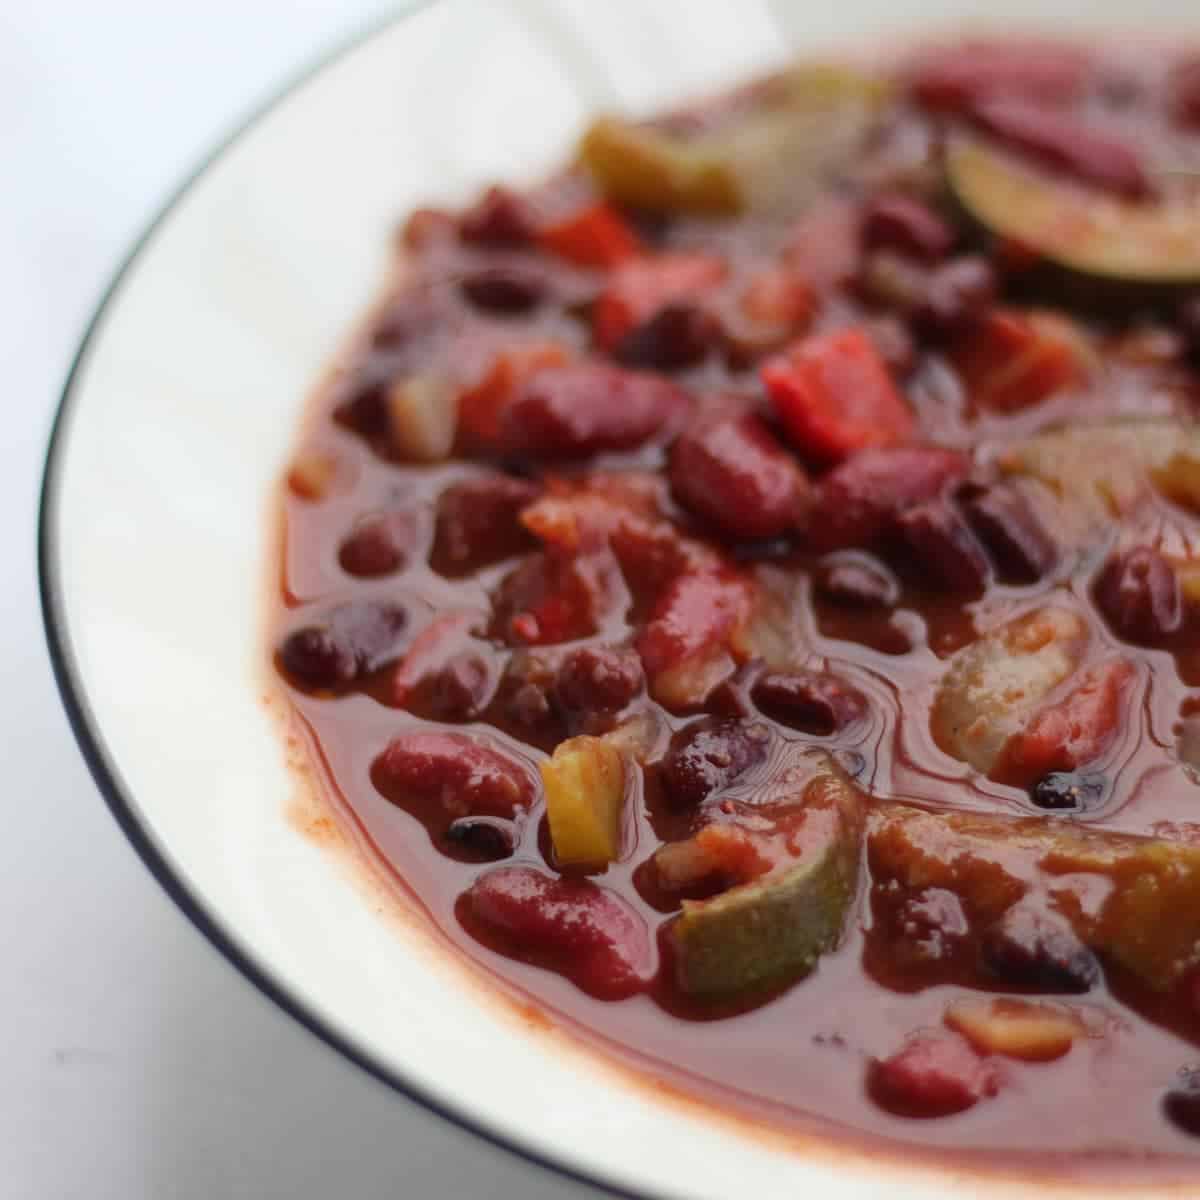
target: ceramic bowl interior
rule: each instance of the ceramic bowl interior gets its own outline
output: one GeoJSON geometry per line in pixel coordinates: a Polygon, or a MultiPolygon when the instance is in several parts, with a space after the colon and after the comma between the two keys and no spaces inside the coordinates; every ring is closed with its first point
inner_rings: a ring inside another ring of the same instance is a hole
{"type": "MultiPolygon", "coordinates": [[[[604,107],[642,111],[743,76],[797,49],[885,45],[984,16],[967,0],[850,0],[838,5],[762,0],[446,0],[414,8],[309,74],[225,146],[181,192],[133,255],[95,322],[67,388],[48,471],[41,560],[52,650],[81,741],[114,811],[165,884],[224,951],[296,1015],[359,1062],[474,1129],[568,1171],[641,1196],[868,1197],[886,1185],[892,1200],[963,1194],[950,1172],[870,1159],[838,1147],[787,1144],[668,1098],[597,1063],[472,985],[416,921],[392,921],[337,854],[298,831],[292,813],[297,782],[265,693],[263,626],[273,491],[296,435],[304,400],[380,283],[396,218],[420,202],[458,202],[488,180],[532,178],[561,158],[589,115],[604,107]]],[[[1116,0],[1094,0],[1048,12],[1043,0],[1009,0],[990,15],[1021,27],[1137,27],[1140,33],[1200,25],[1192,6],[1176,0],[1142,0],[1135,14],[1116,0]]],[[[1029,1194],[1024,1183],[970,1181],[970,1195],[1029,1194]]]]}

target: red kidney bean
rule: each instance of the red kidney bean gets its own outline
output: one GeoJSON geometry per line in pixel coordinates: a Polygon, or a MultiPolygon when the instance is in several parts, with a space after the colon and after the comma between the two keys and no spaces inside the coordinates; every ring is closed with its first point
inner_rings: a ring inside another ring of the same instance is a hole
{"type": "Polygon", "coordinates": [[[970,117],[979,127],[1035,158],[1092,185],[1135,199],[1146,197],[1153,190],[1140,155],[1134,147],[1116,135],[1091,127],[1070,116],[1015,98],[984,99],[972,107],[970,117]]]}
{"type": "Polygon", "coordinates": [[[974,40],[940,48],[922,54],[915,64],[911,76],[913,92],[922,104],[939,110],[958,111],[983,96],[1010,95],[1036,99],[1045,102],[1063,101],[1077,95],[1084,85],[1089,65],[1087,56],[1075,48],[1045,43],[1012,41],[992,42],[974,40]]]}
{"type": "Polygon", "coordinates": [[[1193,1137],[1200,1136],[1200,1070],[1193,1068],[1182,1068],[1173,1084],[1164,1095],[1162,1101],[1162,1110],[1167,1119],[1180,1131],[1193,1137]]]}
{"type": "Polygon", "coordinates": [[[542,303],[548,292],[546,273],[536,267],[518,262],[485,265],[471,271],[460,279],[459,286],[464,294],[476,308],[495,313],[514,315],[528,313],[542,303]]]}
{"type": "Polygon", "coordinates": [[[1185,130],[1200,130],[1200,58],[1191,58],[1177,64],[1170,74],[1168,85],[1168,110],[1174,122],[1185,130]]]}
{"type": "Polygon", "coordinates": [[[862,238],[866,249],[889,249],[930,261],[940,260],[949,253],[955,241],[955,231],[923,201],[901,193],[882,193],[869,202],[863,217],[862,238]]]}
{"type": "Polygon", "coordinates": [[[828,737],[860,719],[866,711],[866,701],[858,691],[834,675],[808,671],[772,672],[761,675],[752,688],[751,695],[756,705],[768,716],[798,731],[828,737]]]}
{"type": "Polygon", "coordinates": [[[1036,582],[1052,570],[1058,559],[1058,546],[1044,526],[1024,492],[1016,486],[1001,483],[963,501],[963,509],[968,523],[987,550],[1000,577],[1006,581],[1026,584],[1036,582]]]}
{"type": "Polygon", "coordinates": [[[1051,992],[1082,993],[1089,991],[1100,980],[1100,967],[1094,955],[1076,935],[1064,918],[1035,906],[1020,903],[1013,907],[995,924],[984,931],[980,940],[980,953],[984,967],[1004,982],[1051,992]]]}
{"type": "Polygon", "coordinates": [[[674,579],[657,598],[652,615],[637,639],[636,647],[648,676],[654,676],[714,647],[724,644],[732,632],[747,616],[751,602],[750,588],[744,578],[730,572],[711,570],[685,573],[674,579]]]}
{"type": "Polygon", "coordinates": [[[434,675],[429,690],[428,707],[430,715],[446,720],[464,721],[472,719],[485,709],[497,685],[498,671],[493,659],[475,651],[461,651],[450,658],[434,675]]]}
{"type": "Polygon", "coordinates": [[[928,276],[924,292],[913,314],[914,323],[919,332],[934,340],[953,340],[970,331],[993,302],[997,293],[996,273],[988,260],[980,256],[964,256],[943,264],[928,276]]]}
{"type": "Polygon", "coordinates": [[[451,818],[486,815],[511,819],[516,813],[529,807],[535,795],[531,774],[509,755],[461,733],[422,730],[397,735],[375,760],[370,771],[373,783],[385,798],[422,816],[441,814],[451,818]]]}
{"type": "Polygon", "coordinates": [[[525,198],[512,190],[498,186],[491,186],[477,203],[460,216],[459,229],[461,238],[466,242],[489,246],[520,246],[532,241],[536,234],[538,222],[533,205],[525,198]]]}
{"type": "Polygon", "coordinates": [[[1191,357],[1196,362],[1200,363],[1200,292],[1183,301],[1178,311],[1177,323],[1191,357]]]}
{"type": "Polygon", "coordinates": [[[823,564],[816,577],[816,589],[822,597],[840,605],[861,609],[886,608],[894,606],[900,598],[900,585],[891,571],[882,564],[864,557],[850,559],[840,559],[823,564]]]}
{"type": "Polygon", "coordinates": [[[502,474],[494,474],[453,485],[442,493],[438,502],[434,543],[430,559],[434,569],[445,575],[456,576],[502,560],[532,548],[536,542],[519,521],[521,511],[537,499],[541,491],[540,484],[502,474]]]}
{"type": "Polygon", "coordinates": [[[549,645],[588,637],[596,631],[597,612],[605,598],[597,588],[587,560],[571,558],[558,554],[538,553],[525,558],[501,583],[493,595],[492,634],[511,645],[549,645]]]}
{"type": "Polygon", "coordinates": [[[935,447],[894,447],[862,450],[829,472],[818,482],[816,500],[807,528],[808,538],[819,550],[866,546],[888,530],[904,510],[940,495],[944,489],[964,476],[970,462],[961,452],[935,447]]]}
{"type": "Polygon", "coordinates": [[[494,862],[512,856],[517,840],[517,826],[512,822],[503,818],[489,817],[462,817],[451,822],[445,833],[445,840],[450,846],[454,857],[461,857],[474,862],[494,862]]]}
{"type": "Polygon", "coordinates": [[[502,441],[515,452],[536,457],[584,457],[603,451],[635,448],[681,418],[688,408],[688,398],[679,388],[659,376],[591,363],[542,369],[525,381],[501,416],[502,441]]]}
{"type": "Polygon", "coordinates": [[[995,1067],[981,1059],[964,1037],[948,1031],[932,1029],[912,1034],[902,1048],[887,1059],[873,1061],[868,1073],[868,1091],[877,1104],[891,1112],[910,1117],[940,1117],[963,1111],[999,1090],[999,1076],[995,1067]]]}
{"type": "Polygon", "coordinates": [[[462,898],[468,914],[488,932],[508,942],[523,959],[533,955],[544,965],[561,972],[587,993],[604,1000],[620,1000],[643,990],[654,974],[654,952],[649,932],[642,918],[614,892],[591,881],[549,877],[533,867],[510,866],[494,869],[479,877],[462,898]]]}
{"type": "Polygon", "coordinates": [[[560,666],[554,685],[555,698],[564,709],[573,714],[612,713],[625,708],[644,688],[644,675],[640,659],[631,649],[599,646],[588,646],[570,652],[560,666]]]}
{"type": "Polygon", "coordinates": [[[397,605],[362,601],[349,603],[334,609],[315,622],[295,630],[284,639],[279,651],[279,662],[285,673],[301,686],[325,690],[339,689],[382,666],[394,651],[399,635],[407,623],[407,612],[397,605]]]}
{"type": "Polygon", "coordinates": [[[694,366],[704,360],[712,349],[721,344],[721,326],[713,315],[700,306],[684,301],[676,301],[664,306],[646,321],[634,328],[622,338],[613,351],[615,359],[627,365],[645,367],[668,371],[694,366]]]}
{"type": "Polygon", "coordinates": [[[679,807],[696,807],[711,796],[730,786],[754,767],[766,760],[772,740],[769,728],[761,722],[733,719],[715,721],[705,720],[686,727],[676,735],[659,765],[659,775],[664,791],[671,803],[679,807]]]}
{"type": "Polygon", "coordinates": [[[397,512],[371,513],[357,522],[339,549],[339,563],[345,571],[358,577],[375,577],[385,575],[397,570],[405,564],[412,549],[416,530],[412,514],[397,512]]]}
{"type": "Polygon", "coordinates": [[[1168,637],[1181,627],[1183,618],[1182,596],[1178,579],[1173,569],[1157,551],[1149,547],[1140,547],[1115,555],[1101,571],[1094,588],[1095,601],[1113,630],[1120,636],[1135,643],[1153,643],[1168,637]]]}
{"type": "Polygon", "coordinates": [[[746,540],[767,539],[792,531],[802,523],[811,494],[807,476],[762,420],[752,413],[725,413],[701,421],[686,429],[673,445],[668,472],[673,492],[682,504],[712,522],[729,535],[746,540]]]}
{"type": "Polygon", "coordinates": [[[967,594],[979,594],[986,584],[989,570],[987,560],[961,515],[947,500],[940,498],[910,508],[900,515],[897,524],[899,535],[922,577],[952,592],[967,594]]]}

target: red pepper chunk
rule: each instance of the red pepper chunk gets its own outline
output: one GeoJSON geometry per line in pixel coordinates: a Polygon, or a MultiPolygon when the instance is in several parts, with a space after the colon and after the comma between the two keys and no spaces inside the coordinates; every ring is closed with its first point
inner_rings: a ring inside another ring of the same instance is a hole
{"type": "Polygon", "coordinates": [[[677,252],[637,258],[625,263],[614,271],[605,290],[595,304],[592,320],[593,336],[598,348],[612,351],[630,331],[641,325],[668,304],[681,298],[692,298],[720,283],[726,273],[725,263],[714,255],[692,252],[677,252]]]}
{"type": "Polygon", "coordinates": [[[762,368],[761,378],[788,434],[800,450],[816,459],[837,462],[864,448],[896,445],[912,438],[915,421],[868,333],[858,327],[806,338],[762,368]]]}
{"type": "Polygon", "coordinates": [[[637,238],[623,218],[608,203],[597,201],[573,212],[558,220],[544,224],[539,230],[538,241],[543,248],[560,257],[581,266],[611,268],[635,256],[640,248],[637,238]]]}

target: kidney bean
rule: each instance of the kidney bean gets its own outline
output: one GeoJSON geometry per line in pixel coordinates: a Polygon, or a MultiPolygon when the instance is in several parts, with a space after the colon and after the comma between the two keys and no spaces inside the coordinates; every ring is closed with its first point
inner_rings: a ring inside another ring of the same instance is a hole
{"type": "Polygon", "coordinates": [[[570,652],[560,666],[554,685],[555,698],[564,709],[574,714],[611,713],[624,709],[643,689],[644,679],[641,661],[631,649],[599,646],[587,646],[570,652]]]}
{"type": "Polygon", "coordinates": [[[642,918],[614,892],[589,880],[553,878],[532,867],[511,866],[494,869],[479,877],[463,897],[467,911],[487,932],[500,937],[523,957],[536,956],[543,964],[564,974],[584,991],[603,1000],[619,1000],[641,991],[653,976],[654,952],[650,935],[642,918]]]}
{"type": "Polygon", "coordinates": [[[773,538],[795,529],[802,523],[811,494],[806,475],[758,415],[750,413],[720,413],[688,427],[673,445],[668,469],[673,493],[680,502],[734,537],[749,540],[773,538]]]}
{"type": "Polygon", "coordinates": [[[629,331],[613,350],[614,357],[626,365],[646,367],[669,371],[693,366],[704,360],[713,348],[720,344],[721,332],[720,324],[713,315],[700,306],[684,301],[675,301],[660,309],[646,321],[629,331]]]}
{"type": "Polygon", "coordinates": [[[823,564],[816,577],[816,588],[822,597],[840,605],[864,609],[893,607],[900,598],[900,585],[896,578],[884,565],[866,557],[859,557],[836,560],[823,564]]]}
{"type": "Polygon", "coordinates": [[[1200,1070],[1192,1067],[1180,1070],[1174,1083],[1165,1093],[1162,1100],[1162,1110],[1167,1119],[1180,1131],[1193,1137],[1200,1136],[1200,1070]]]}
{"type": "Polygon", "coordinates": [[[1200,292],[1188,298],[1180,305],[1177,322],[1192,360],[1200,364],[1200,292]]]}
{"type": "Polygon", "coordinates": [[[973,531],[986,548],[1001,578],[1010,582],[1030,584],[1050,573],[1059,557],[1057,544],[1036,513],[1023,490],[1016,486],[1002,483],[988,488],[979,494],[966,499],[963,504],[965,516],[973,531]]]}
{"type": "Polygon", "coordinates": [[[723,645],[748,615],[751,602],[750,588],[744,577],[722,570],[700,570],[679,575],[659,594],[651,617],[637,639],[637,648],[647,674],[651,678],[715,647],[723,645]]]}
{"type": "Polygon", "coordinates": [[[402,734],[393,739],[371,765],[371,779],[383,797],[420,815],[441,814],[451,818],[486,815],[511,819],[516,813],[529,807],[535,796],[531,774],[506,753],[459,733],[421,730],[402,734]]]}
{"type": "Polygon", "coordinates": [[[1176,65],[1170,75],[1168,85],[1168,110],[1174,122],[1184,130],[1200,130],[1200,58],[1190,58],[1176,65]]]}
{"type": "Polygon", "coordinates": [[[441,574],[456,576],[502,560],[532,548],[536,542],[519,521],[521,511],[536,500],[541,492],[541,486],[531,481],[497,473],[453,485],[441,493],[438,503],[431,563],[441,574]]]}
{"type": "Polygon", "coordinates": [[[523,383],[501,416],[502,442],[516,452],[531,456],[584,457],[603,451],[635,448],[681,418],[689,406],[686,394],[660,376],[592,363],[542,369],[523,383]]]}
{"type": "Polygon", "coordinates": [[[1177,575],[1161,554],[1151,547],[1138,547],[1113,556],[1101,572],[1094,586],[1095,600],[1114,632],[1127,640],[1137,643],[1155,643],[1180,630],[1183,618],[1182,594],[1177,575]]]}
{"type": "Polygon", "coordinates": [[[910,1036],[901,1049],[887,1059],[873,1061],[868,1072],[868,1092],[880,1107],[903,1116],[928,1118],[945,1116],[964,1111],[983,1099],[995,1095],[999,1088],[999,1074],[994,1066],[980,1058],[968,1041],[959,1034],[933,1029],[918,1032],[910,1036]]]}
{"type": "Polygon", "coordinates": [[[1081,993],[1089,991],[1100,980],[1100,967],[1094,955],[1076,935],[1064,918],[1029,904],[1018,904],[1008,910],[1000,920],[983,932],[980,942],[981,960],[986,969],[1003,981],[1050,992],[1081,993]]]}
{"type": "Polygon", "coordinates": [[[1108,787],[1103,775],[1074,772],[1052,772],[1038,781],[1033,789],[1031,799],[1038,808],[1049,811],[1087,812],[1098,808],[1103,802],[1108,787]]]}
{"type": "Polygon", "coordinates": [[[899,534],[921,575],[952,592],[966,594],[978,594],[983,590],[988,578],[988,565],[981,549],[959,512],[942,497],[907,509],[897,521],[899,534]]]}
{"type": "Polygon", "coordinates": [[[547,293],[547,280],[544,272],[534,267],[517,262],[484,266],[471,271],[461,278],[459,285],[464,294],[476,308],[495,313],[520,315],[529,312],[543,302],[547,293]]]}
{"type": "Polygon", "coordinates": [[[945,258],[955,242],[955,231],[926,204],[916,198],[897,192],[878,195],[868,205],[863,217],[862,238],[866,249],[889,249],[930,261],[945,258]]]}
{"type": "Polygon", "coordinates": [[[771,744],[771,732],[762,722],[734,719],[715,720],[705,720],[686,727],[675,736],[659,767],[660,777],[664,791],[672,804],[681,807],[695,807],[716,793],[730,786],[754,767],[766,760],[771,744]]]}
{"type": "Polygon", "coordinates": [[[537,214],[529,200],[508,188],[492,185],[474,206],[462,214],[459,221],[459,236],[466,242],[489,246],[517,246],[526,244],[534,239],[537,229],[537,214]]]}
{"type": "Polygon", "coordinates": [[[361,601],[348,603],[332,610],[317,621],[293,631],[284,640],[279,649],[279,662],[285,673],[301,686],[327,690],[340,689],[381,666],[394,649],[398,636],[407,623],[407,611],[395,605],[361,601]]]}
{"type": "Polygon", "coordinates": [[[825,550],[865,546],[887,531],[905,509],[934,498],[965,474],[969,459],[960,452],[936,447],[893,447],[862,450],[826,474],[817,485],[815,503],[805,532],[813,546],[825,550]]]}
{"type": "Polygon", "coordinates": [[[515,824],[509,820],[493,817],[462,817],[451,822],[445,833],[445,838],[457,853],[477,862],[493,862],[512,856],[516,845],[517,833],[515,824]]]}
{"type": "Polygon", "coordinates": [[[375,577],[385,575],[397,570],[405,564],[412,548],[416,531],[412,514],[397,512],[381,512],[367,515],[358,521],[339,549],[339,564],[349,573],[358,577],[375,577]]]}
{"type": "Polygon", "coordinates": [[[956,258],[935,269],[928,277],[923,295],[914,312],[914,324],[922,334],[934,340],[947,341],[961,336],[975,326],[995,299],[997,292],[996,274],[991,264],[984,257],[972,255],[956,258]]]}
{"type": "Polygon", "coordinates": [[[434,675],[429,692],[428,706],[431,714],[445,720],[465,721],[476,717],[487,705],[497,685],[497,669],[493,660],[476,651],[462,651],[452,656],[434,675]]]}
{"type": "Polygon", "coordinates": [[[1088,56],[1074,48],[1046,43],[1013,41],[993,42],[974,40],[925,52],[913,66],[911,80],[913,92],[921,103],[937,110],[958,111],[984,96],[1009,95],[1033,98],[1045,102],[1063,101],[1076,95],[1082,90],[1089,67],[1088,56]]]}
{"type": "Polygon", "coordinates": [[[1072,175],[1086,183],[1135,199],[1144,198],[1152,192],[1151,184],[1140,155],[1134,147],[1119,137],[1087,125],[1072,117],[1017,98],[982,99],[971,107],[970,117],[979,127],[1044,163],[1072,175]]]}
{"type": "Polygon", "coordinates": [[[750,691],[754,702],[767,715],[797,731],[828,737],[860,719],[866,711],[866,701],[858,691],[836,676],[812,671],[773,671],[760,676],[750,691]]]}

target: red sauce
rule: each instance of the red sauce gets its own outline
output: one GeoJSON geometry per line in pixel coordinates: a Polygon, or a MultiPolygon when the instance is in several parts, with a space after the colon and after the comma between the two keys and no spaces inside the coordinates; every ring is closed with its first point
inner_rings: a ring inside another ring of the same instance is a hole
{"type": "MultiPolygon", "coordinates": [[[[1148,921],[1159,895],[1200,902],[1200,549],[1200,215],[1193,176],[1200,164],[1196,59],[999,43],[935,49],[887,73],[888,95],[856,76],[834,98],[866,109],[849,147],[786,166],[788,186],[761,207],[755,187],[669,194],[661,174],[632,180],[595,157],[525,194],[495,187],[464,213],[419,212],[408,221],[396,283],[318,404],[286,487],[282,594],[275,625],[277,667],[323,767],[367,839],[459,952],[614,1055],[750,1117],[1006,1162],[1015,1151],[1056,1163],[1173,1162],[1199,1149],[1200,943],[1187,941],[1192,904],[1148,921]],[[1070,214],[1112,204],[1123,214],[1172,210],[1195,222],[1195,278],[1151,247],[1124,275],[1088,258],[1080,225],[1060,225],[1030,246],[973,208],[951,159],[965,145],[1054,190],[1070,214]],[[801,916],[700,985],[679,936],[681,909],[812,860],[831,839],[849,852],[851,895],[805,911],[836,919],[811,963],[791,946],[801,916]],[[615,861],[589,869],[559,863],[538,767],[566,737],[609,739],[623,728],[625,794],[615,861]],[[856,814],[845,822],[813,800],[813,762],[856,814]],[[668,866],[673,842],[714,855],[704,870],[668,866]],[[906,819],[934,821],[918,848],[906,819]]],[[[658,153],[746,145],[748,123],[811,102],[815,83],[770,79],[643,128],[658,153]]]]}

